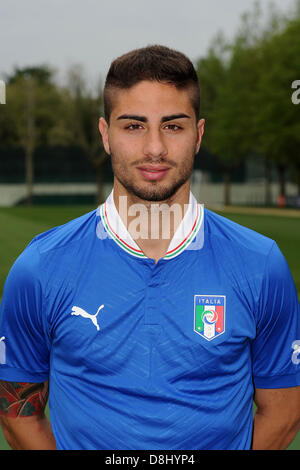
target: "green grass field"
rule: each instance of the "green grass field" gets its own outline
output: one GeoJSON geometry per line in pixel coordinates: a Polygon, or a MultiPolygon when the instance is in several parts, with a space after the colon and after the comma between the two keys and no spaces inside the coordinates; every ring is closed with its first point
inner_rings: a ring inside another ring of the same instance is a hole
{"type": "MultiPolygon", "coordinates": [[[[31,208],[25,207],[0,208],[0,298],[2,294],[4,281],[12,264],[25,247],[34,236],[53,227],[64,223],[93,209],[93,207],[83,206],[56,207],[50,206],[39,206],[31,208]]],[[[300,234],[300,217],[295,216],[291,217],[287,216],[249,213],[241,208],[239,212],[237,210],[230,212],[230,209],[219,213],[235,221],[267,236],[275,240],[285,256],[289,264],[294,278],[298,293],[300,295],[300,254],[299,250],[300,234]]],[[[300,431],[293,442],[289,447],[290,450],[300,450],[300,431]]],[[[10,449],[9,448],[0,429],[0,450],[10,449]]]]}

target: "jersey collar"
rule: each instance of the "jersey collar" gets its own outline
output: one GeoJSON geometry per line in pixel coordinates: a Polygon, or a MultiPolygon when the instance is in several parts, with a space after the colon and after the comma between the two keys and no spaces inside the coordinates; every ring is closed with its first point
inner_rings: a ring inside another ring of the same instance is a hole
{"type": "MultiPolygon", "coordinates": [[[[190,191],[190,195],[188,208],[169,245],[167,252],[163,259],[171,259],[177,256],[185,250],[195,238],[200,228],[203,224],[204,216],[204,209],[202,205],[198,203],[192,193],[190,191]]],[[[115,205],[112,190],[105,202],[99,207],[99,211],[102,222],[105,229],[111,238],[126,252],[136,257],[147,259],[147,257],[142,251],[127,230],[119,214],[115,205]]]]}

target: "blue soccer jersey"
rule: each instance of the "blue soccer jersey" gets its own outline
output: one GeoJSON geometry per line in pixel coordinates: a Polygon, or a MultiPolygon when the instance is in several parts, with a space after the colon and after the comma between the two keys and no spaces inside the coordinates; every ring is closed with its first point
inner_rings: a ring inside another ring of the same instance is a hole
{"type": "Polygon", "coordinates": [[[14,264],[6,280],[0,311],[0,379],[9,381],[40,382],[49,379],[49,405],[51,422],[58,449],[249,449],[251,445],[254,388],[281,388],[300,385],[300,361],[296,347],[300,342],[300,314],[298,297],[291,274],[285,259],[274,241],[203,208],[191,194],[189,207],[170,244],[166,255],[155,264],[154,260],[146,257],[127,231],[116,208],[111,194],[105,203],[97,209],[62,226],[54,228],[34,238],[14,264]]]}

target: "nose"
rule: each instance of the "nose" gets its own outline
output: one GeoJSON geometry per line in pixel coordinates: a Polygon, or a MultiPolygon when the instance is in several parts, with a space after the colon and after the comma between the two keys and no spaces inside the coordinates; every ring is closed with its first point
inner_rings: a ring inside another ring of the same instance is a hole
{"type": "Polygon", "coordinates": [[[147,156],[154,158],[163,157],[167,155],[167,148],[164,141],[163,137],[160,132],[159,130],[149,130],[145,136],[144,147],[144,154],[147,156]]]}

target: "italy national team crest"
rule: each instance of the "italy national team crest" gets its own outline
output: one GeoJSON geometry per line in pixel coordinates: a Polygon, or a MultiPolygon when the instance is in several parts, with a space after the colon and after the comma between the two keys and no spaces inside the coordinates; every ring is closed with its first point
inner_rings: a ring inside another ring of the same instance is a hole
{"type": "Polygon", "coordinates": [[[225,330],[225,318],[226,296],[220,295],[195,295],[194,300],[194,331],[204,338],[209,341],[214,339],[221,335],[225,330]]]}

